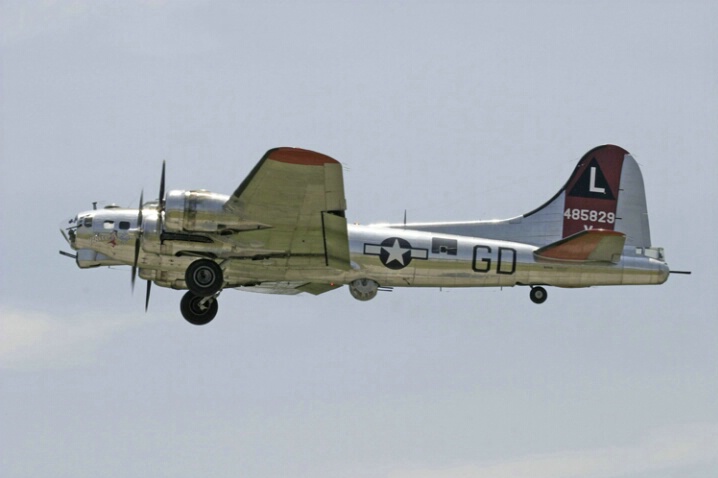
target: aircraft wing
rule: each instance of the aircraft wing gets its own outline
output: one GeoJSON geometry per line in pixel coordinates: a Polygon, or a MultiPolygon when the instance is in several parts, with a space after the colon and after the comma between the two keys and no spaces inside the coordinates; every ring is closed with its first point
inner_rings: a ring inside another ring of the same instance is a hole
{"type": "Polygon", "coordinates": [[[225,211],[237,215],[243,220],[263,225],[258,230],[239,232],[236,236],[238,242],[251,243],[257,255],[270,257],[288,267],[316,267],[321,266],[344,270],[350,269],[347,225],[344,212],[346,208],[341,164],[329,156],[301,149],[283,147],[269,150],[224,205],[225,211]]]}
{"type": "Polygon", "coordinates": [[[587,261],[618,262],[622,253],[626,238],[625,234],[614,231],[598,229],[591,229],[581,231],[565,238],[540,248],[534,251],[535,256],[542,259],[574,261],[587,261]]]}

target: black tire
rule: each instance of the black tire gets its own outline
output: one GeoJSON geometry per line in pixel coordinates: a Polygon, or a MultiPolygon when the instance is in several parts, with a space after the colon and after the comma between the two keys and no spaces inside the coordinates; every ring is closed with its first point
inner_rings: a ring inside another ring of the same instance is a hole
{"type": "Polygon", "coordinates": [[[547,292],[545,288],[539,286],[535,287],[532,287],[530,293],[530,299],[536,304],[540,304],[544,303],[547,299],[547,292]]]}
{"type": "Polygon", "coordinates": [[[221,290],[224,284],[223,271],[217,263],[208,259],[200,259],[190,264],[185,273],[185,281],[189,290],[198,296],[205,297],[211,296],[221,290]]]}
{"type": "Polygon", "coordinates": [[[198,296],[189,291],[183,297],[180,304],[180,308],[183,316],[189,323],[199,326],[207,324],[213,320],[217,314],[218,310],[218,301],[214,298],[209,298],[198,296]],[[206,301],[203,307],[202,301],[206,301]]]}

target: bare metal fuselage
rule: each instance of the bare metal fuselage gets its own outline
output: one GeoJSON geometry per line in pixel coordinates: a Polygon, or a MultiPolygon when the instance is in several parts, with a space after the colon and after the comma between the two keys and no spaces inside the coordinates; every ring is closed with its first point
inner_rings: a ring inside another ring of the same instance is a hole
{"type": "MultiPolygon", "coordinates": [[[[149,205],[144,210],[144,237],[139,257],[140,277],[166,287],[185,290],[184,271],[197,257],[210,254],[220,261],[225,260],[225,278],[228,287],[254,286],[263,283],[329,282],[338,285],[348,284],[358,279],[371,279],[386,287],[508,287],[518,285],[546,285],[562,287],[582,287],[602,285],[625,285],[658,284],[665,282],[670,272],[660,249],[649,249],[626,246],[618,262],[577,262],[541,259],[535,256],[536,246],[514,242],[412,230],[411,224],[404,226],[378,225],[348,225],[351,270],[335,271],[324,268],[296,268],[297,260],[290,257],[272,257],[252,237],[251,231],[237,232],[232,235],[201,233],[186,234],[187,237],[171,236],[162,240],[156,228],[158,212],[149,205]]],[[[77,262],[83,268],[133,264],[137,210],[112,208],[79,214],[79,225],[69,222],[73,248],[78,251],[77,262]]],[[[222,211],[205,212],[202,218],[208,222],[223,222],[222,211]]],[[[225,200],[226,196],[216,195],[218,203],[225,200]]]]}
{"type": "Polygon", "coordinates": [[[650,251],[656,258],[648,257],[645,250],[626,247],[618,263],[553,261],[536,258],[534,252],[539,248],[527,244],[480,238],[447,235],[411,230],[409,224],[406,229],[371,226],[350,226],[350,245],[353,259],[363,271],[363,275],[369,275],[384,286],[467,287],[531,285],[546,285],[564,287],[584,287],[596,285],[660,284],[668,278],[668,265],[657,257],[663,254],[657,250],[650,251]],[[387,269],[378,256],[366,256],[367,244],[377,244],[394,237],[406,240],[411,246],[411,251],[419,251],[407,266],[398,270],[387,269]]]}

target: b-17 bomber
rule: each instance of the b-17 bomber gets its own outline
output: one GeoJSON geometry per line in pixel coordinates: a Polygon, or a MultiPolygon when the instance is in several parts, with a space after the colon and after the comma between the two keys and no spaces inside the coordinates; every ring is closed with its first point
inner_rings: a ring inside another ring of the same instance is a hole
{"type": "Polygon", "coordinates": [[[84,211],[61,223],[61,232],[75,253],[60,252],[75,259],[81,269],[103,266],[130,266],[133,288],[137,276],[146,281],[146,310],[152,285],[186,291],[180,302],[181,315],[191,324],[207,325],[218,313],[218,296],[227,289],[278,294],[308,293],[318,295],[345,286],[356,300],[372,300],[379,291],[402,287],[497,287],[528,286],[532,302],[542,304],[547,298],[547,286],[570,288],[597,286],[663,284],[671,273],[662,248],[652,247],[643,181],[639,166],[631,154],[616,145],[603,145],[590,150],[581,158],[564,186],[549,201],[527,213],[506,220],[358,225],[347,223],[342,164],[329,156],[302,149],[282,147],[269,150],[230,196],[203,190],[175,190],[165,193],[165,164],[162,168],[158,200],[145,203],[141,194],[139,210],[112,206],[84,211]]]}

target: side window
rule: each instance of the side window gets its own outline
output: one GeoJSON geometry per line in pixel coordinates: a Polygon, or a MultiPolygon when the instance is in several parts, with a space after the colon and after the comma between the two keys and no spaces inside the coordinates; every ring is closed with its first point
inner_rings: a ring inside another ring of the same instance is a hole
{"type": "Polygon", "coordinates": [[[114,225],[114,221],[109,220],[105,220],[103,224],[103,228],[106,229],[112,229],[114,225]]]}
{"type": "Polygon", "coordinates": [[[128,230],[130,227],[130,223],[127,221],[121,221],[119,224],[119,229],[122,230],[128,230]]]}
{"type": "Polygon", "coordinates": [[[86,227],[92,227],[92,217],[88,216],[89,217],[85,217],[83,221],[83,226],[86,227]]]}
{"type": "Polygon", "coordinates": [[[439,254],[457,255],[458,245],[457,240],[433,237],[432,240],[432,253],[439,254]]]}

